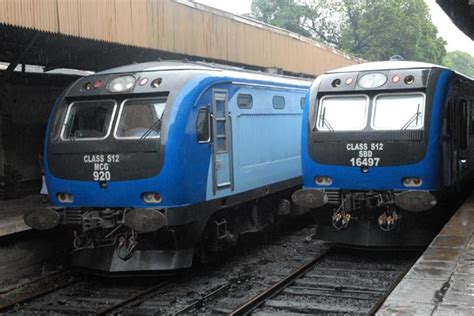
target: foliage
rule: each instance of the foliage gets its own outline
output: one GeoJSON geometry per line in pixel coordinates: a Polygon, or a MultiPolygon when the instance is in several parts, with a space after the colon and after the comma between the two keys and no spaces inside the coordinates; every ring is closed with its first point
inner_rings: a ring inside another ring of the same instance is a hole
{"type": "Polygon", "coordinates": [[[251,5],[252,17],[265,23],[280,27],[307,37],[311,37],[311,33],[304,28],[301,20],[304,15],[306,7],[293,0],[253,0],[251,5]]]}
{"type": "MultiPolygon", "coordinates": [[[[309,33],[312,37],[327,44],[368,60],[385,60],[394,55],[402,55],[405,59],[441,63],[446,53],[444,40],[437,36],[437,30],[431,21],[428,7],[423,0],[276,0],[252,0],[252,13],[254,17],[265,22],[294,31],[298,26],[309,33]],[[291,25],[291,30],[287,25],[291,25]]],[[[304,34],[300,30],[298,34],[304,34]]]]}
{"type": "Polygon", "coordinates": [[[448,52],[443,62],[443,65],[466,75],[474,79],[474,56],[466,52],[458,51],[448,52]]]}

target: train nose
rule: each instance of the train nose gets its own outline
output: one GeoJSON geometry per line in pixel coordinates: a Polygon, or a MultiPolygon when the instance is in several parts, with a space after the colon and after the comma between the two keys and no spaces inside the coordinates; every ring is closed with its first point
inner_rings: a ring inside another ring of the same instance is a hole
{"type": "Polygon", "coordinates": [[[27,214],[25,214],[24,219],[25,224],[32,228],[36,230],[48,230],[57,227],[60,223],[61,216],[56,210],[51,208],[44,207],[42,208],[38,208],[31,212],[27,214]]]}

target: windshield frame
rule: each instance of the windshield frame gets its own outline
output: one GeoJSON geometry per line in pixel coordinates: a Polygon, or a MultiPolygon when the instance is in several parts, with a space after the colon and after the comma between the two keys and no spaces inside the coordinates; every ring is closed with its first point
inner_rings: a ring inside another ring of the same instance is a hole
{"type": "Polygon", "coordinates": [[[88,141],[93,141],[104,140],[108,138],[111,133],[113,123],[114,125],[116,110],[117,112],[117,101],[112,99],[106,99],[102,100],[77,100],[70,103],[67,107],[67,111],[63,121],[61,121],[62,125],[60,135],[60,140],[65,142],[88,141]],[[112,112],[107,129],[106,135],[102,137],[93,137],[75,138],[71,137],[66,139],[64,134],[69,123],[70,115],[71,115],[71,111],[74,105],[78,103],[95,103],[97,102],[109,102],[113,103],[113,107],[112,112]]]}
{"type": "Polygon", "coordinates": [[[346,95],[342,94],[338,94],[334,95],[325,95],[319,100],[318,107],[315,118],[315,127],[318,132],[325,133],[329,133],[352,132],[358,132],[362,131],[366,129],[368,124],[368,118],[370,111],[370,104],[371,100],[368,94],[350,94],[346,95]],[[364,97],[366,102],[365,105],[365,113],[362,127],[358,129],[332,130],[330,128],[324,129],[320,129],[319,122],[324,100],[329,99],[333,99],[337,98],[342,99],[349,99],[355,97],[360,98],[364,97]]]}
{"type": "MultiPolygon", "coordinates": [[[[165,106],[162,115],[160,119],[161,123],[160,125],[162,125],[164,115],[166,110],[166,106],[168,105],[168,98],[166,97],[159,96],[157,97],[130,98],[125,99],[121,102],[119,110],[117,117],[113,135],[115,139],[120,140],[129,140],[152,139],[157,139],[161,138],[161,130],[162,126],[160,126],[160,131],[159,135],[154,136],[150,135],[144,136],[145,135],[137,136],[118,136],[117,134],[124,107],[127,102],[136,102],[163,99],[165,106]]],[[[152,124],[156,124],[156,122],[152,124]]]]}
{"type": "Polygon", "coordinates": [[[372,107],[370,115],[370,128],[374,131],[386,131],[390,132],[395,131],[406,131],[404,130],[413,131],[423,131],[425,128],[426,101],[426,94],[423,92],[395,92],[393,93],[383,93],[375,95],[372,101],[372,107]],[[375,113],[377,105],[377,100],[379,97],[390,96],[407,96],[410,95],[418,95],[422,96],[423,100],[421,112],[422,121],[422,125],[420,128],[392,129],[382,128],[378,128],[374,126],[375,117],[375,113]]]}

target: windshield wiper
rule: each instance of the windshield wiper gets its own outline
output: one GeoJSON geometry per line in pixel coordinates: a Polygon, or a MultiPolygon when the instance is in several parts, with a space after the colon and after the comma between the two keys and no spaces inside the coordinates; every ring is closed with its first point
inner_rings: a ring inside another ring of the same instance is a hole
{"type": "Polygon", "coordinates": [[[161,128],[161,124],[162,120],[160,119],[158,119],[158,120],[154,122],[140,138],[140,140],[145,139],[156,129],[156,130],[160,130],[161,128]]]}
{"type": "Polygon", "coordinates": [[[418,125],[418,121],[420,116],[421,116],[420,108],[420,104],[418,104],[417,111],[402,127],[401,130],[407,130],[410,125],[414,122],[415,122],[415,126],[418,125]]]}
{"type": "Polygon", "coordinates": [[[329,122],[326,118],[325,116],[326,110],[326,108],[324,108],[320,116],[320,123],[322,123],[322,127],[326,126],[330,132],[334,132],[334,130],[329,122]]]}
{"type": "MultiPolygon", "coordinates": [[[[64,123],[63,124],[64,134],[67,135],[69,135],[69,141],[76,141],[76,137],[75,133],[72,133],[72,131],[73,125],[68,122],[64,123]]],[[[62,133],[62,131],[59,132],[62,133]]]]}

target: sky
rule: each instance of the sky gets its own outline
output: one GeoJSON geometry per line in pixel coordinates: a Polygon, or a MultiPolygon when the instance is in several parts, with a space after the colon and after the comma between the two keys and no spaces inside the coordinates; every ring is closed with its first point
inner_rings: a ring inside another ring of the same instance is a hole
{"type": "MultiPolygon", "coordinates": [[[[435,0],[425,0],[430,9],[433,23],[437,26],[439,35],[447,41],[447,50],[450,51],[459,50],[467,52],[474,55],[474,41],[472,40],[462,32],[452,23],[450,19],[438,5],[437,5],[435,0]]],[[[252,0],[196,0],[194,1],[229,12],[237,14],[249,13],[252,0]]]]}

